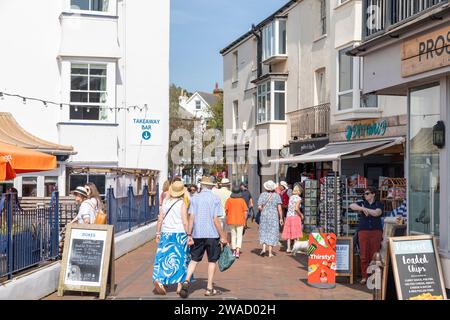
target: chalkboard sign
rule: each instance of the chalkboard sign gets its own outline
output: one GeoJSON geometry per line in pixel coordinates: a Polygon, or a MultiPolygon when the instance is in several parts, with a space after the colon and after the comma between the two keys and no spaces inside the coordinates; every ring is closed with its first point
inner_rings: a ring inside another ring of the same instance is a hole
{"type": "Polygon", "coordinates": [[[353,284],[353,237],[338,237],[336,244],[336,276],[346,276],[350,278],[350,283],[353,284]]]}
{"type": "Polygon", "coordinates": [[[58,293],[59,297],[63,295],[64,290],[72,291],[95,292],[99,292],[101,300],[106,297],[106,291],[107,283],[110,282],[110,289],[114,291],[114,253],[113,226],[107,225],[92,225],[70,224],[67,229],[63,255],[58,293]]]}
{"type": "Polygon", "coordinates": [[[436,243],[434,237],[426,235],[427,236],[394,237],[389,239],[389,247],[398,299],[401,300],[441,300],[446,299],[446,292],[438,253],[436,243]]]}

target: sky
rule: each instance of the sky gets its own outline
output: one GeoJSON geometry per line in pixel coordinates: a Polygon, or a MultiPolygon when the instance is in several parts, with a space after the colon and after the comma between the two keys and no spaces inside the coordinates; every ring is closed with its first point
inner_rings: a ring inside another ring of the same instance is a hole
{"type": "Polygon", "coordinates": [[[220,50],[250,30],[252,23],[257,24],[269,16],[284,5],[289,0],[171,0],[170,78],[170,82],[191,92],[199,91],[212,92],[217,81],[221,88],[223,84],[223,65],[220,50]]]}

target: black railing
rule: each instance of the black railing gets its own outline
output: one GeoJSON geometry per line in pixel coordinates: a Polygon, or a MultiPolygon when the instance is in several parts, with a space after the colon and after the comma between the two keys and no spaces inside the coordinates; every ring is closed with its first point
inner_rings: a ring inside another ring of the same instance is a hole
{"type": "Polygon", "coordinates": [[[364,26],[363,35],[365,40],[369,39],[385,32],[389,27],[399,25],[435,7],[444,3],[448,3],[448,0],[364,0],[363,11],[363,20],[364,26]]]}

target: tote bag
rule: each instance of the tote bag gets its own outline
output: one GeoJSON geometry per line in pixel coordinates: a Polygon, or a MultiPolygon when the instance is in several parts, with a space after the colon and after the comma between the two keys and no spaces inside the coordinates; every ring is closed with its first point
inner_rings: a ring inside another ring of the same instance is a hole
{"type": "Polygon", "coordinates": [[[229,245],[225,245],[222,249],[218,262],[219,268],[220,271],[223,272],[230,268],[233,263],[234,263],[235,259],[229,245]]]}

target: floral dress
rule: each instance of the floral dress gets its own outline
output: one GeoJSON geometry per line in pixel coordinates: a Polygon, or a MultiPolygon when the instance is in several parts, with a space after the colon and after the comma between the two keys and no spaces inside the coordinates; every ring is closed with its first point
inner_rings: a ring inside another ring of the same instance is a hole
{"type": "Polygon", "coordinates": [[[265,192],[260,195],[258,201],[258,205],[263,207],[261,214],[259,230],[259,236],[260,244],[264,244],[272,246],[276,246],[279,241],[279,217],[278,210],[277,206],[282,204],[281,197],[276,193],[271,193],[265,192]]]}

